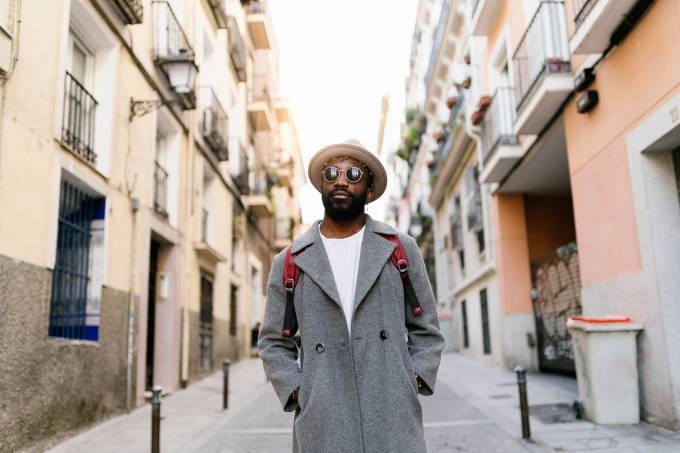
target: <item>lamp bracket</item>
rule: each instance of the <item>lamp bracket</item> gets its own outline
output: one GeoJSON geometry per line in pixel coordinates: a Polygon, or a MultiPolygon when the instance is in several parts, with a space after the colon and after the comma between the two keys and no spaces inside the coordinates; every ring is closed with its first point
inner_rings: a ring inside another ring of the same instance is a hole
{"type": "Polygon", "coordinates": [[[130,123],[135,117],[140,117],[152,112],[158,109],[163,106],[168,105],[172,105],[180,103],[178,100],[168,100],[164,99],[156,100],[137,100],[131,97],[130,102],[130,110],[129,119],[130,123]]]}

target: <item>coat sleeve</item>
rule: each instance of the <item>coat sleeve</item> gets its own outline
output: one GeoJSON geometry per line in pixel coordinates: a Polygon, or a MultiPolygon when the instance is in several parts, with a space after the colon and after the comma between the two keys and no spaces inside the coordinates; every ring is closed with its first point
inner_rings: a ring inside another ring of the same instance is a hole
{"type": "Polygon", "coordinates": [[[262,360],[266,376],[271,382],[285,412],[292,411],[298,408],[298,402],[292,398],[293,391],[300,386],[301,378],[301,370],[298,364],[298,351],[296,343],[292,337],[284,337],[281,333],[285,313],[286,295],[283,285],[282,277],[285,258],[284,253],[280,253],[274,259],[270,273],[268,284],[266,305],[264,317],[258,341],[258,353],[262,360]]]}
{"type": "Polygon", "coordinates": [[[408,332],[408,347],[416,373],[420,378],[424,385],[419,388],[419,394],[430,395],[434,392],[436,377],[439,366],[444,345],[444,338],[440,331],[437,307],[422,255],[416,243],[409,235],[399,235],[409,259],[409,277],[423,311],[418,317],[414,316],[410,309],[406,309],[406,325],[408,332]]]}

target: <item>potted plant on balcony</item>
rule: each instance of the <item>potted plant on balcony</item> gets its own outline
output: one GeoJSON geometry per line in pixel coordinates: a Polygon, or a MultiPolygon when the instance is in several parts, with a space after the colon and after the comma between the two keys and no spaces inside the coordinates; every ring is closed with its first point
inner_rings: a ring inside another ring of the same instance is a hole
{"type": "Polygon", "coordinates": [[[483,120],[485,112],[484,110],[479,110],[478,108],[471,116],[471,121],[474,126],[479,126],[483,120]]]}
{"type": "Polygon", "coordinates": [[[491,96],[485,95],[483,96],[481,96],[481,97],[478,104],[478,110],[484,111],[488,110],[487,109],[491,104],[492,100],[491,96]]]}
{"type": "Polygon", "coordinates": [[[469,76],[467,76],[463,82],[462,84],[463,88],[468,89],[470,88],[471,84],[471,77],[469,76]]]}

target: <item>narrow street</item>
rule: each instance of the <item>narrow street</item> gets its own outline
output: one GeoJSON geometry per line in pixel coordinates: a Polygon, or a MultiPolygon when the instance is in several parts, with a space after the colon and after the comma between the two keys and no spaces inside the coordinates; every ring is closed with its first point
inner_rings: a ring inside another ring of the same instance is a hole
{"type": "MultiPolygon", "coordinates": [[[[576,420],[566,407],[576,396],[576,380],[564,377],[540,374],[528,375],[529,402],[532,409],[531,425],[534,442],[521,441],[516,385],[513,373],[498,367],[481,364],[457,354],[446,354],[443,359],[436,391],[433,397],[422,398],[429,452],[505,453],[570,451],[575,452],[669,453],[680,451],[680,436],[650,425],[604,427],[576,420]]],[[[249,453],[285,453],[291,451],[292,414],[283,413],[271,387],[265,380],[259,360],[249,359],[232,365],[231,377],[230,410],[220,411],[222,373],[217,373],[162,400],[161,452],[249,453]]],[[[54,447],[49,453],[84,452],[148,452],[150,439],[150,409],[148,405],[129,414],[111,419],[54,447]]]]}

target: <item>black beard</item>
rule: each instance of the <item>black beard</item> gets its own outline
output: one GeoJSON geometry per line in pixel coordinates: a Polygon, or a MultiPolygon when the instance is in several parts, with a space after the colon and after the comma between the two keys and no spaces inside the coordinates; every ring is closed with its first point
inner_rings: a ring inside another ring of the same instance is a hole
{"type": "Polygon", "coordinates": [[[349,197],[347,200],[343,200],[340,205],[339,205],[332,200],[331,195],[335,192],[326,192],[322,193],[322,201],[326,214],[335,221],[342,222],[353,220],[363,213],[367,198],[367,191],[364,191],[361,196],[357,197],[348,192],[341,191],[349,197]]]}

